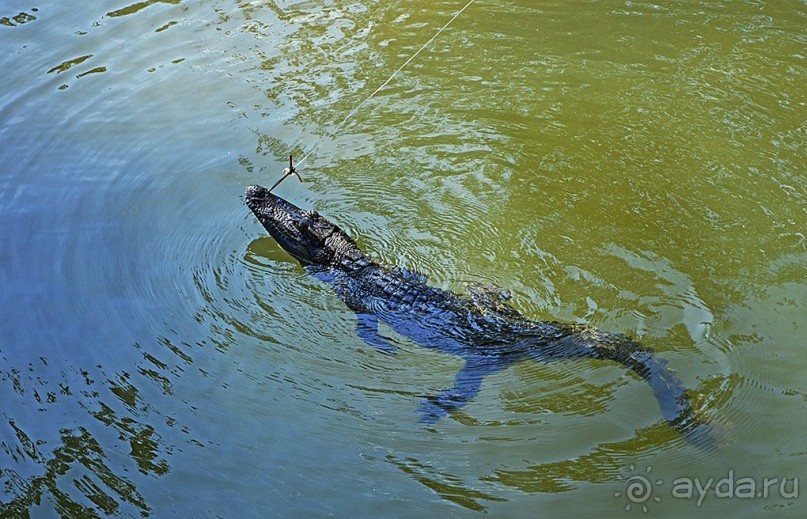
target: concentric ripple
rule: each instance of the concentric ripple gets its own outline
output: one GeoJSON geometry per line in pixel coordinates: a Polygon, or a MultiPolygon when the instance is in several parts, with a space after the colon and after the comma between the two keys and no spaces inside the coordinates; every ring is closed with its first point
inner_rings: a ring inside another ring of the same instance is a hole
{"type": "MultiPolygon", "coordinates": [[[[770,477],[804,477],[804,330],[807,186],[805,182],[803,9],[786,2],[654,3],[477,2],[333,136],[336,126],[465,2],[202,2],[109,2],[0,5],[0,312],[0,386],[4,398],[0,425],[0,516],[255,516],[453,516],[486,511],[495,516],[614,515],[625,508],[626,483],[633,474],[653,474],[653,504],[671,516],[691,515],[695,503],[662,493],[675,478],[770,477]],[[334,220],[376,259],[423,273],[436,287],[462,292],[467,281],[494,285],[512,293],[511,304],[529,318],[589,323],[604,330],[629,334],[670,362],[716,441],[710,450],[665,424],[649,386],[622,366],[603,361],[521,362],[488,376],[472,402],[433,424],[418,423],[422,402],[452,386],[463,360],[422,347],[382,325],[380,331],[398,347],[394,354],[376,351],[355,334],[356,318],[328,287],[310,276],[266,234],[242,202],[246,185],[274,183],[291,152],[299,160],[321,143],[300,169],[306,183],[287,180],[277,192],[334,220]]],[[[739,518],[798,508],[788,498],[711,500],[700,509],[739,518]]]]}

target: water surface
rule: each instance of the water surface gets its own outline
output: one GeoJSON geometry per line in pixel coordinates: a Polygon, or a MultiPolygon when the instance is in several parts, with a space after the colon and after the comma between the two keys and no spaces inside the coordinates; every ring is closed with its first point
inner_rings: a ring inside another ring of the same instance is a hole
{"type": "Polygon", "coordinates": [[[688,499],[670,495],[675,478],[805,478],[807,395],[804,331],[807,326],[807,216],[805,56],[807,9],[802,1],[651,2],[478,1],[303,165],[304,185],[288,179],[278,191],[299,205],[315,208],[345,228],[374,257],[424,272],[435,286],[460,291],[465,280],[493,283],[513,291],[513,305],[530,318],[585,322],[638,337],[668,360],[692,392],[696,405],[722,432],[720,449],[703,453],[664,424],[648,386],[621,367],[598,361],[517,365],[488,378],[473,403],[431,427],[416,423],[419,399],[450,386],[461,361],[396,338],[401,350],[395,357],[374,351],[354,334],[355,319],[328,288],[310,277],[267,236],[242,203],[245,185],[274,182],[289,154],[309,151],[449,19],[465,2],[281,1],[18,2],[0,5],[0,312],[0,501],[4,517],[99,516],[423,516],[596,517],[641,514],[642,504],[658,516],[801,517],[804,498],[782,496],[688,499]],[[640,503],[625,496],[626,481],[634,474],[652,475],[652,495],[640,503]]]}

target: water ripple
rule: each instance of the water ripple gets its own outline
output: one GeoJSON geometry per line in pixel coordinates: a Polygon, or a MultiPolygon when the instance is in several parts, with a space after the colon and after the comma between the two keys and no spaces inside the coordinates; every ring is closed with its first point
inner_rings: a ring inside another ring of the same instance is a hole
{"type": "MultiPolygon", "coordinates": [[[[452,386],[462,360],[423,348],[381,326],[398,348],[396,356],[377,351],[357,338],[355,317],[326,286],[312,278],[265,233],[242,203],[244,185],[273,182],[289,155],[309,151],[424,41],[458,6],[429,3],[194,2],[152,1],[0,9],[3,85],[0,89],[0,285],[4,322],[0,330],[0,385],[6,389],[0,427],[2,498],[18,516],[52,507],[60,515],[160,515],[176,509],[198,516],[254,513],[256,504],[284,515],[451,514],[460,508],[523,517],[548,504],[559,515],[606,510],[619,476],[634,463],[653,465],[660,476],[723,475],[728,465],[780,477],[801,471],[804,388],[798,331],[804,326],[805,211],[802,12],[785,2],[658,5],[648,3],[570,8],[565,1],[477,3],[305,163],[305,184],[285,182],[282,194],[333,219],[377,259],[426,273],[433,285],[461,292],[465,280],[491,283],[513,291],[513,305],[530,318],[588,322],[610,331],[630,333],[668,360],[690,390],[695,406],[727,440],[722,449],[703,453],[662,422],[647,384],[618,365],[590,360],[517,364],[487,378],[477,399],[434,425],[417,424],[421,400],[452,386]]],[[[719,503],[734,516],[753,514],[756,509],[739,500],[719,503]]],[[[664,503],[675,513],[692,503],[664,503]]]]}

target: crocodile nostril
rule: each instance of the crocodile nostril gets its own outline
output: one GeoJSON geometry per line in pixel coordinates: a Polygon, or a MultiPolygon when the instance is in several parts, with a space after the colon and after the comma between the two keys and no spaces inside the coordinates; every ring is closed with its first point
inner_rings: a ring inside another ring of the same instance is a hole
{"type": "Polygon", "coordinates": [[[257,185],[250,185],[246,190],[245,197],[246,195],[247,200],[257,198],[263,195],[267,191],[264,187],[257,185]]]}

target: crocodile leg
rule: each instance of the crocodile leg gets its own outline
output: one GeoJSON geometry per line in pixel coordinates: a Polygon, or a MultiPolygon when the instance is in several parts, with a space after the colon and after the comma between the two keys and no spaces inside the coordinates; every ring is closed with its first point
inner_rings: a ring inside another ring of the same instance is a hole
{"type": "Polygon", "coordinates": [[[357,322],[356,333],[365,343],[385,353],[392,354],[396,353],[397,348],[388,337],[379,334],[378,329],[378,317],[372,314],[362,313],[357,313],[357,322]]]}
{"type": "Polygon", "coordinates": [[[442,417],[464,406],[480,392],[483,377],[507,367],[511,363],[500,357],[471,357],[466,359],[464,367],[457,373],[453,387],[442,391],[436,395],[425,398],[419,408],[420,419],[418,423],[434,424],[442,417]]]}

